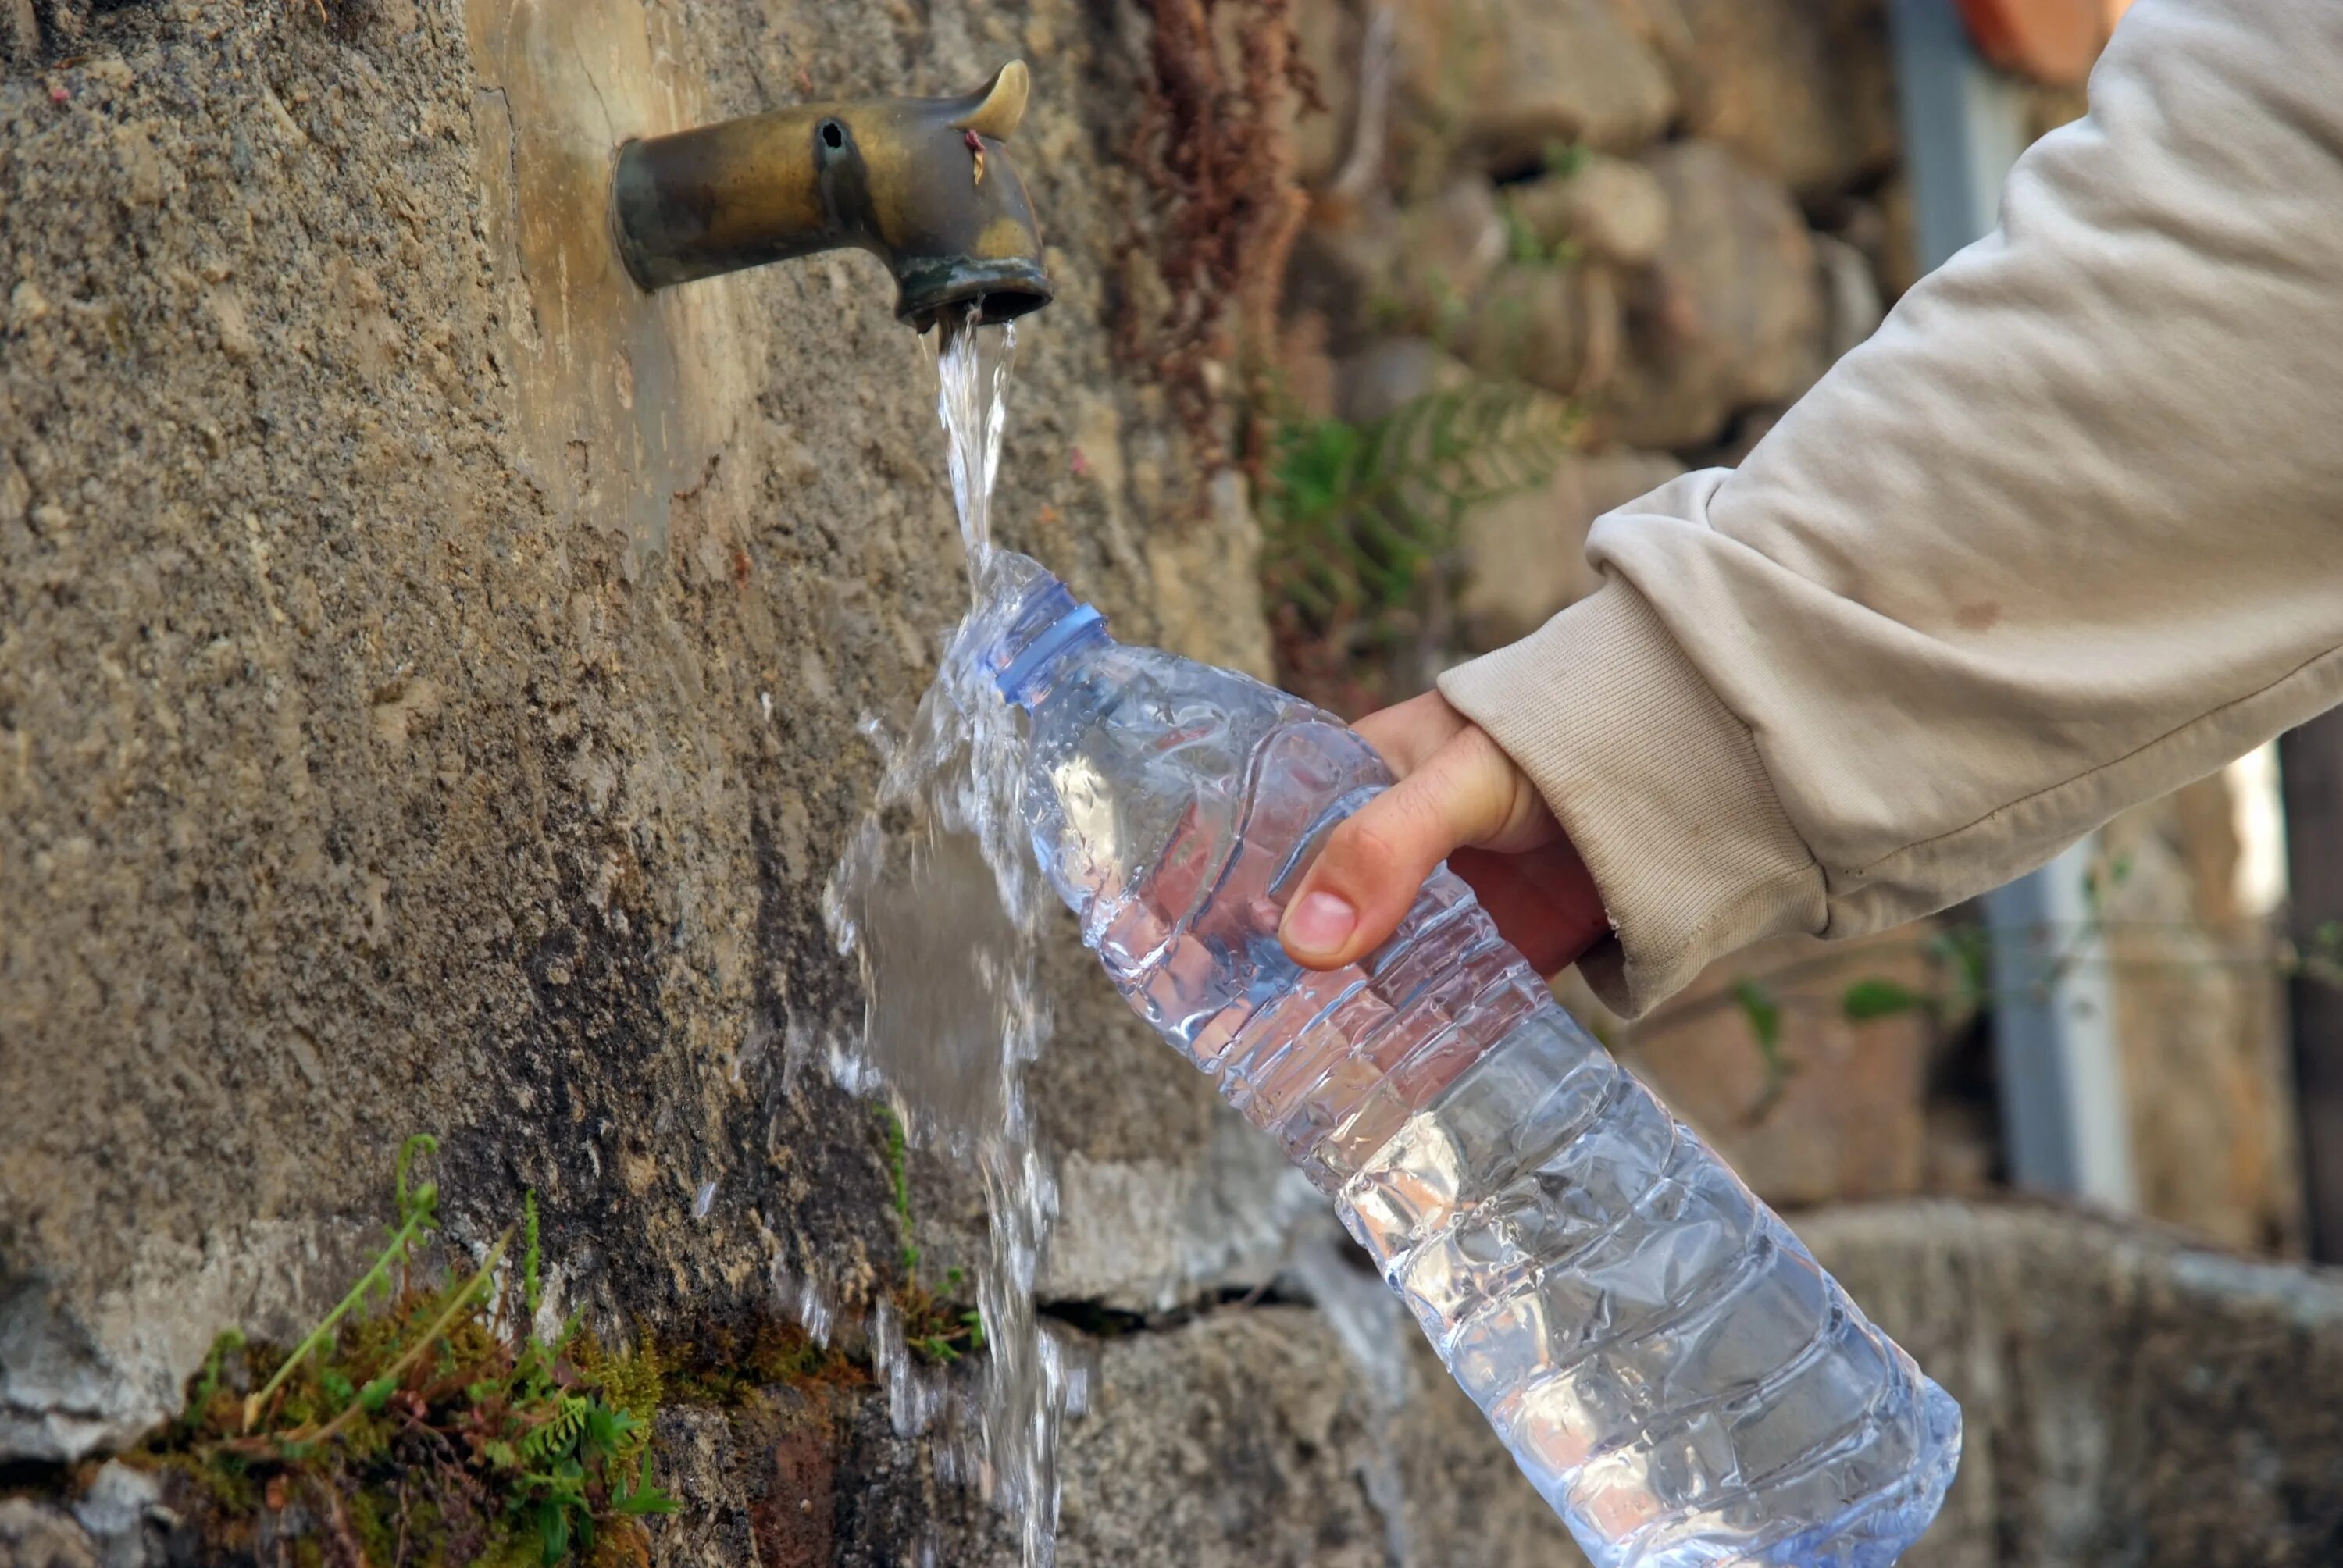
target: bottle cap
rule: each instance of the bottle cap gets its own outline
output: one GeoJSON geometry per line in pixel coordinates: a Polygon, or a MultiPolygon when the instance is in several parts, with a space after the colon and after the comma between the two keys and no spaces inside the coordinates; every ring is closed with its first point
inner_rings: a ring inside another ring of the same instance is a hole
{"type": "Polygon", "coordinates": [[[1046,576],[1026,591],[1009,628],[990,649],[987,660],[995,670],[994,684],[1003,699],[1030,709],[1047,689],[1049,672],[1060,658],[1077,646],[1104,637],[1105,617],[1094,607],[1076,601],[1062,580],[1046,576]]]}

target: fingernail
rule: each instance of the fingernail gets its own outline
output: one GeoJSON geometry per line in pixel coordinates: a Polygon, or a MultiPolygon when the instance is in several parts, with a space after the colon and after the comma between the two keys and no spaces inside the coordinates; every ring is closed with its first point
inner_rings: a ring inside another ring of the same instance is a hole
{"type": "Polygon", "coordinates": [[[1353,904],[1336,894],[1318,890],[1303,897],[1290,910],[1283,927],[1287,941],[1298,950],[1314,953],[1331,952],[1340,948],[1358,924],[1358,911],[1353,904]]]}

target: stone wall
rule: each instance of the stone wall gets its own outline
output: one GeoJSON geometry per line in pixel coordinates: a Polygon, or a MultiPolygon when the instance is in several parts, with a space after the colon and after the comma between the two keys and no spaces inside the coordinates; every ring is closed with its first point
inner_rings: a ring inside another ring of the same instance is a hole
{"type": "MultiPolygon", "coordinates": [[[[451,1241],[478,1250],[537,1192],[553,1298],[610,1337],[702,1342],[771,1317],[777,1276],[827,1284],[849,1349],[913,1241],[934,1265],[980,1244],[980,1202],[949,1161],[914,1151],[907,1235],[879,1121],[821,1067],[861,1007],[820,916],[822,884],[879,772],[861,722],[905,718],[963,588],[925,369],[876,264],[850,255],[741,275],[646,304],[618,285],[602,247],[596,162],[616,138],[819,95],[963,90],[1011,54],[1035,67],[1035,106],[1013,149],[1048,228],[1060,302],[1025,333],[998,518],[1136,636],[1266,673],[1272,658],[1244,509],[1199,511],[1170,401],[1111,347],[1139,193],[1129,169],[1147,25],[1133,5],[518,0],[0,0],[0,1563],[217,1559],[174,1533],[136,1471],[98,1462],[172,1411],[219,1328],[287,1338],[317,1319],[378,1244],[392,1151],[409,1131],[438,1133],[451,1241]]],[[[1471,588],[1446,618],[1468,646],[1509,635],[1572,593],[1573,529],[1682,464],[1727,457],[1867,325],[1906,276],[1877,14],[1863,5],[1602,0],[1393,6],[1388,89],[1358,91],[1369,15],[1313,0],[1296,17],[1332,110],[1293,129],[1317,200],[1293,280],[1292,387],[1357,418],[1453,375],[1520,370],[1595,409],[1594,434],[1537,505],[1477,519],[1476,548],[1553,566],[1551,578],[1471,588]]],[[[1063,1229],[1041,1292],[1096,1359],[1093,1413],[1068,1427],[1064,1563],[1528,1565],[1572,1560],[1567,1543],[1371,1281],[1296,1210],[1272,1156],[1131,1021],[1069,941],[1051,978],[1059,1024],[1032,1092],[1063,1191],[1063,1229]]],[[[655,1538],[660,1563],[1011,1562],[1007,1531],[891,1429],[880,1391],[852,1377],[665,1412],[661,1471],[686,1506],[655,1538]]],[[[1861,1109],[1832,1112],[1830,1157],[1790,1136],[1749,1150],[1785,1196],[1909,1190],[1907,1124],[1860,1143],[1861,1109]]],[[[1832,1251],[1865,1299],[1900,1302],[1911,1233],[1890,1224],[1832,1251]]],[[[1872,1034],[1830,1048],[1907,1100],[1923,1073],[1872,1034]]],[[[1986,1255],[1994,1223],[1931,1210],[1928,1223],[1986,1255]]],[[[1725,1075],[1719,1120],[1769,1091],[1725,1075]]],[[[1954,1380],[1995,1376],[1989,1333],[1954,1380]]]]}
{"type": "MultiPolygon", "coordinates": [[[[293,1338],[345,1289],[379,1240],[393,1151],[409,1131],[438,1133],[452,1241],[480,1247],[538,1193],[553,1294],[609,1335],[689,1340],[773,1312],[772,1271],[825,1282],[850,1323],[902,1270],[882,1124],[820,1066],[861,1006],[819,912],[823,882],[878,774],[861,720],[903,721],[966,591],[926,369],[878,265],[851,254],[722,280],[643,304],[608,269],[596,163],[618,137],[827,94],[963,91],[1011,55],[1032,61],[1035,106],[1015,148],[1049,232],[1061,302],[1027,332],[1000,509],[1010,541],[1048,557],[1135,637],[1265,669],[1243,519],[1190,518],[1153,506],[1181,458],[1156,397],[1111,355],[1109,280],[1139,204],[1121,172],[1145,29],[1137,13],[1071,5],[868,6],[183,0],[87,9],[9,6],[0,93],[0,1473],[14,1478],[118,1447],[171,1411],[217,1330],[293,1338]]],[[[1059,1042],[1036,1087],[1076,1216],[1052,1292],[1150,1309],[1206,1271],[1265,1284],[1272,1260],[1234,1258],[1222,1219],[1271,1211],[1268,1158],[1216,1159],[1228,1133],[1202,1081],[1141,1033],[1073,952],[1062,964],[1059,1042]],[[1153,1204],[1119,1229],[1085,1217],[1135,1193],[1153,1204]]],[[[928,1537],[970,1563],[991,1527],[894,1439],[868,1392],[813,1418],[842,1561],[903,1561],[928,1537]]],[[[940,1255],[982,1235],[967,1187],[942,1161],[913,1157],[918,1230],[940,1255]]],[[[739,1520],[773,1483],[773,1445],[686,1480],[705,1518],[739,1520]]],[[[663,1538],[668,1560],[738,1563],[715,1524],[663,1538]]],[[[1228,1415],[1277,1457],[1283,1405],[1247,1398],[1228,1415]]],[[[1300,1310],[1265,1316],[1248,1344],[1317,1344],[1300,1310]]],[[[1254,1520],[1193,1525],[1240,1552],[1254,1520]]]]}
{"type": "Polygon", "coordinates": [[[2325,1564],[2343,1553],[2343,1273],[2242,1260],[2166,1232],[2038,1208],[1984,1209],[1926,1201],[1833,1211],[1806,1217],[1799,1229],[1823,1262],[1962,1401],[1966,1422],[1962,1467],[1938,1523],[1906,1560],[1910,1568],[1980,1568],[1988,1564],[2325,1564]]]}

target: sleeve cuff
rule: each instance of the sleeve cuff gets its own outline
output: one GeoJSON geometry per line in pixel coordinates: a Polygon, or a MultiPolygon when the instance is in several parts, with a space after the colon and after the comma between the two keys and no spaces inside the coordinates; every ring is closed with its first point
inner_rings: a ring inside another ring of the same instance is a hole
{"type": "Polygon", "coordinates": [[[1772,935],[1820,932],[1825,921],[1825,879],[1783,809],[1747,729],[1724,704],[1639,592],[1615,578],[1525,639],[1447,671],[1438,683],[1445,699],[1486,732],[1524,769],[1551,806],[1604,897],[1614,933],[1581,960],[1581,970],[1603,1003],[1624,1017],[1637,1016],[1688,982],[1714,958],[1772,935]]]}

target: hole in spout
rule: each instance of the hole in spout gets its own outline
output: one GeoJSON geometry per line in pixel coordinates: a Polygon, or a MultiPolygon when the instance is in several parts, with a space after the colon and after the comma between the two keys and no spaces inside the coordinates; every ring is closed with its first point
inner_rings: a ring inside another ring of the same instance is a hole
{"type": "Polygon", "coordinates": [[[1051,295],[1041,290],[1010,287],[995,289],[987,293],[982,299],[983,317],[987,323],[997,324],[1032,313],[1051,302],[1051,295]]]}
{"type": "Polygon", "coordinates": [[[840,122],[833,119],[823,122],[820,128],[820,138],[826,146],[834,150],[842,148],[845,142],[843,128],[840,122]]]}

